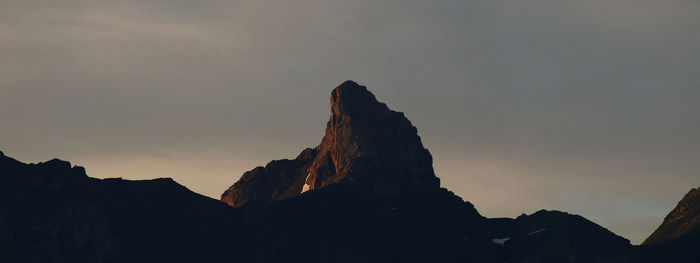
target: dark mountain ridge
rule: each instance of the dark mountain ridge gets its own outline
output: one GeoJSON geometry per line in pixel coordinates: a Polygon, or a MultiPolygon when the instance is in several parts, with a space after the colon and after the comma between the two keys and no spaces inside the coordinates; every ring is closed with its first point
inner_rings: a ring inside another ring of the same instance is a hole
{"type": "Polygon", "coordinates": [[[480,215],[472,205],[445,189],[402,195],[368,195],[347,184],[336,184],[292,198],[267,204],[251,204],[236,208],[192,192],[170,179],[134,181],[118,179],[98,179],[87,177],[83,169],[59,160],[36,164],[24,164],[3,155],[0,159],[0,223],[0,262],[11,262],[282,262],[504,262],[606,262],[610,258],[627,257],[628,241],[581,217],[554,211],[542,211],[515,219],[487,219],[480,215]],[[511,238],[502,245],[493,241],[499,238],[511,238]],[[533,245],[540,250],[530,250],[533,245]],[[591,255],[605,259],[596,260],[591,255]]]}
{"type": "Polygon", "coordinates": [[[348,81],[334,90],[331,97],[331,116],[320,146],[303,150],[295,160],[278,160],[247,172],[217,200],[199,195],[167,178],[138,181],[115,179],[97,179],[86,176],[84,168],[57,159],[37,164],[24,164],[0,153],[0,262],[660,262],[670,258],[675,262],[697,262],[699,239],[691,234],[664,243],[648,246],[631,246],[629,241],[580,216],[557,211],[540,211],[514,219],[504,218],[489,219],[480,215],[473,205],[440,186],[432,168],[432,155],[423,147],[415,127],[400,113],[391,111],[364,87],[348,81]]]}

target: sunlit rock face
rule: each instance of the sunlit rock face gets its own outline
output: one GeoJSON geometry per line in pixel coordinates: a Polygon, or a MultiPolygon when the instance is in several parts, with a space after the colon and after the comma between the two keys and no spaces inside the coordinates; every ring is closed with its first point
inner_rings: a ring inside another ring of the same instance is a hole
{"type": "Polygon", "coordinates": [[[663,222],[654,233],[645,240],[643,244],[648,245],[657,244],[671,241],[678,238],[682,237],[691,233],[700,231],[700,188],[696,188],[687,193],[674,209],[667,215],[663,222]]]}
{"type": "Polygon", "coordinates": [[[318,152],[316,149],[308,149],[304,150],[298,157],[292,160],[277,160],[269,162],[265,167],[257,167],[252,170],[245,172],[238,181],[222,194],[221,200],[232,206],[238,207],[248,203],[267,203],[271,201],[287,199],[298,195],[301,193],[304,186],[307,171],[318,152]]]}
{"type": "Polygon", "coordinates": [[[439,179],[435,176],[432,165],[432,157],[428,150],[424,148],[415,128],[403,113],[390,110],[386,104],[379,102],[367,88],[352,81],[346,81],[332,91],[330,100],[331,113],[322,142],[315,148],[306,150],[295,159],[274,161],[263,167],[258,167],[244,174],[239,181],[222,194],[221,200],[233,206],[239,206],[249,203],[265,203],[289,198],[305,192],[320,189],[336,183],[348,184],[356,191],[371,195],[391,195],[439,190],[440,186],[439,179]]]}

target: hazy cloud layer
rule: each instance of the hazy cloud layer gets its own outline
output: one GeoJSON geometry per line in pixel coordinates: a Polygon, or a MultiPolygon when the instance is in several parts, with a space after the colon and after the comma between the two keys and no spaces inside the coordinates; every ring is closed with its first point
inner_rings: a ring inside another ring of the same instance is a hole
{"type": "Polygon", "coordinates": [[[273,159],[292,158],[305,147],[319,144],[328,115],[329,90],[348,78],[364,84],[393,109],[404,111],[416,126],[435,159],[435,167],[445,186],[473,203],[486,217],[515,216],[542,208],[576,212],[638,243],[651,232],[687,190],[700,184],[700,2],[690,0],[496,1],[217,1],[134,1],[60,1],[0,0],[0,150],[21,160],[35,162],[58,157],[86,166],[90,176],[137,178],[173,177],[195,191],[217,198],[244,171],[273,159]]]}

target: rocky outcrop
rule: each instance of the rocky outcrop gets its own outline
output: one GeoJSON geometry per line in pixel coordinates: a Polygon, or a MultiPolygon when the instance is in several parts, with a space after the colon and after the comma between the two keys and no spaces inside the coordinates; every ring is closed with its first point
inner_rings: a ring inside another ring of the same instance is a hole
{"type": "Polygon", "coordinates": [[[436,191],[440,189],[439,179],[435,176],[432,165],[432,157],[428,150],[424,148],[415,128],[403,113],[390,110],[386,104],[379,102],[367,88],[352,81],[346,81],[332,91],[330,100],[331,108],[331,115],[326,127],[326,132],[320,144],[316,148],[304,150],[295,160],[281,160],[270,162],[266,167],[258,167],[245,173],[240,180],[222,194],[221,200],[233,206],[241,206],[247,203],[267,203],[292,197],[307,191],[320,189],[336,183],[347,184],[359,192],[371,195],[395,195],[408,193],[436,191]]]}
{"type": "Polygon", "coordinates": [[[298,157],[293,160],[278,160],[272,161],[264,167],[259,167],[244,173],[238,181],[222,194],[221,200],[230,205],[236,207],[249,203],[266,203],[275,200],[284,200],[299,195],[302,191],[305,181],[307,171],[318,152],[316,149],[309,149],[304,150],[298,157]]]}
{"type": "Polygon", "coordinates": [[[690,190],[670,213],[665,218],[663,222],[643,243],[643,245],[649,245],[662,243],[671,241],[684,236],[690,233],[700,231],[700,188],[690,190]]]}

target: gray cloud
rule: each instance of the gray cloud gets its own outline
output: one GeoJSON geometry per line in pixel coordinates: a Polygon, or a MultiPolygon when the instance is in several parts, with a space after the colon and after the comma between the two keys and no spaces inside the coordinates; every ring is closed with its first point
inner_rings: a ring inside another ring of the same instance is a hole
{"type": "Polygon", "coordinates": [[[347,78],[363,83],[393,108],[407,113],[435,157],[435,167],[445,186],[472,202],[486,216],[512,216],[542,208],[564,210],[581,214],[638,243],[651,231],[687,190],[698,185],[700,162],[700,47],[700,2],[684,0],[660,1],[631,0],[609,1],[345,1],[94,1],[63,0],[59,1],[0,0],[0,149],[24,161],[40,161],[57,156],[86,166],[91,176],[141,178],[169,176],[199,192],[215,197],[244,171],[272,159],[293,157],[305,147],[319,143],[328,114],[329,90],[347,78]]]}

